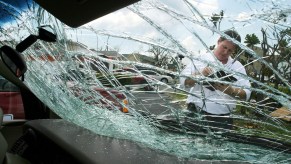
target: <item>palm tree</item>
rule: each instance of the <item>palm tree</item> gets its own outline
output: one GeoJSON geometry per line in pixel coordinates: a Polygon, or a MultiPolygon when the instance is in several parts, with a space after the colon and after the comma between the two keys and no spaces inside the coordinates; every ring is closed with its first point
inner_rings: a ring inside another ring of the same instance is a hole
{"type": "MultiPolygon", "coordinates": [[[[260,43],[260,41],[257,36],[253,33],[254,34],[248,34],[246,35],[244,43],[253,50],[254,50],[254,47],[255,45],[260,43]]],[[[251,56],[249,53],[245,53],[245,56],[247,57],[247,61],[248,63],[251,56]]]]}
{"type": "Polygon", "coordinates": [[[260,43],[260,41],[257,36],[253,33],[254,34],[248,34],[246,35],[244,43],[246,43],[248,47],[251,47],[249,48],[253,49],[255,45],[260,43]]]}

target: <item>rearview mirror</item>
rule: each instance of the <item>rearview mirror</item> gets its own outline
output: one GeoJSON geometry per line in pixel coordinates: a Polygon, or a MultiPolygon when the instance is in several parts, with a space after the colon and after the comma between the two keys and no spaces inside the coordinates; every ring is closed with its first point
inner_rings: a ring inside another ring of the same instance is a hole
{"type": "Polygon", "coordinates": [[[19,52],[23,52],[24,51],[39,39],[48,42],[56,42],[57,38],[56,35],[49,31],[50,26],[42,26],[40,27],[39,28],[39,34],[37,35],[30,35],[16,46],[16,50],[19,52]]]}
{"type": "Polygon", "coordinates": [[[56,42],[57,38],[55,34],[53,32],[53,28],[52,30],[51,26],[43,26],[39,27],[39,32],[38,39],[48,42],[56,42]]]}

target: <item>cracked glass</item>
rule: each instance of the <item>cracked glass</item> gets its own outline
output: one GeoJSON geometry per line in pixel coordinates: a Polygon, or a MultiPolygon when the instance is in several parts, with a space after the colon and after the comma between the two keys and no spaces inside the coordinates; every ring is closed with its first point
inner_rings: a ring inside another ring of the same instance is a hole
{"type": "Polygon", "coordinates": [[[160,150],[184,158],[217,161],[233,160],[242,162],[261,163],[290,163],[291,141],[291,89],[290,85],[291,73],[290,44],[291,32],[290,23],[291,7],[288,0],[232,1],[220,0],[214,1],[192,0],[169,0],[165,1],[144,0],[77,28],[71,28],[63,24],[36,4],[32,5],[15,15],[11,6],[0,2],[15,21],[3,24],[1,28],[1,44],[13,47],[30,34],[37,34],[39,26],[46,26],[57,35],[57,42],[51,43],[39,40],[22,53],[29,69],[25,74],[24,83],[41,101],[62,118],[102,135],[131,140],[144,146],[160,150]],[[224,64],[215,54],[220,47],[229,57],[224,64]],[[241,37],[241,42],[224,33],[228,30],[237,31],[241,37]],[[194,82],[194,85],[186,84],[186,80],[194,82]],[[205,76],[205,67],[210,68],[205,76]]]}

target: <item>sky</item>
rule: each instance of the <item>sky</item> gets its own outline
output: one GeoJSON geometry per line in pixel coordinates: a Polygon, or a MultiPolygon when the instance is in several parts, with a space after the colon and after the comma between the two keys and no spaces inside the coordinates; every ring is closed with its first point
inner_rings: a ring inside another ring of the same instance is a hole
{"type": "MultiPolygon", "coordinates": [[[[224,30],[233,28],[239,32],[242,38],[242,44],[244,42],[246,34],[256,34],[261,40],[261,28],[272,28],[273,24],[271,21],[276,20],[276,16],[282,12],[291,15],[291,0],[278,0],[276,1],[268,0],[188,0],[203,17],[207,22],[210,27],[214,25],[209,20],[213,13],[219,14],[222,9],[224,12],[224,17],[221,23],[220,30],[224,30]]],[[[172,10],[196,21],[203,22],[199,17],[197,13],[194,16],[185,4],[185,0],[162,0],[158,1],[152,0],[144,0],[136,4],[141,4],[137,10],[145,15],[168,34],[172,36],[176,40],[188,51],[195,54],[205,50],[205,48],[202,43],[193,33],[194,32],[209,46],[216,44],[217,39],[219,35],[213,32],[208,28],[204,27],[194,22],[184,21],[183,24],[175,19],[176,18],[156,9],[158,7],[164,7],[172,10]]],[[[160,32],[138,15],[127,8],[123,8],[115,12],[102,17],[83,26],[84,27],[88,27],[116,35],[134,36],[134,38],[141,38],[141,40],[158,39],[166,40],[166,45],[171,47],[172,43],[160,32]]],[[[117,39],[111,36],[95,35],[86,32],[82,32],[82,36],[87,35],[87,37],[77,38],[79,42],[86,44],[90,48],[104,49],[108,46],[110,50],[115,49],[121,54],[137,52],[144,54],[146,54],[149,46],[137,42],[129,41],[122,39],[117,39]]],[[[285,26],[290,27],[290,15],[285,23],[284,21],[285,26]]]]}

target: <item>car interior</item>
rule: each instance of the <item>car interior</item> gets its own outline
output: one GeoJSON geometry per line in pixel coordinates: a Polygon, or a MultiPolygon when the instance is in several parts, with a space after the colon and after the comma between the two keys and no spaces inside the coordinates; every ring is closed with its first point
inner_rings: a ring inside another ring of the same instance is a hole
{"type": "MultiPolygon", "coordinates": [[[[23,119],[6,119],[0,107],[0,164],[51,164],[78,163],[82,164],[97,163],[127,163],[207,163],[244,163],[236,160],[213,160],[209,161],[192,159],[180,157],[166,152],[151,148],[130,140],[111,137],[95,133],[88,129],[62,118],[53,111],[34,94],[24,82],[26,73],[28,70],[27,64],[23,57],[22,53],[38,40],[50,43],[56,42],[58,35],[43,27],[39,27],[38,34],[31,34],[24,39],[13,46],[3,45],[0,49],[0,75],[19,88],[23,103],[24,115],[23,119]]],[[[33,1],[51,14],[67,26],[74,28],[79,27],[91,21],[132,4],[137,3],[141,0],[125,0],[119,1],[109,0],[100,2],[95,0],[60,0],[56,1],[40,0],[18,0],[15,3],[11,2],[12,6],[21,8],[23,4],[33,1]]],[[[0,19],[4,20],[7,15],[0,13],[0,19]]],[[[288,145],[281,151],[290,151],[288,145]]],[[[274,141],[274,146],[281,144],[274,141]]],[[[7,4],[10,0],[2,0],[7,4]]]]}

